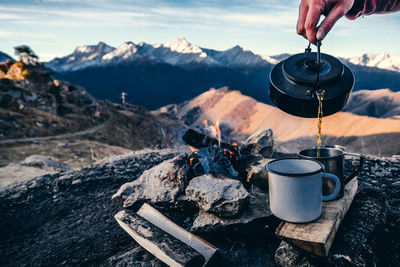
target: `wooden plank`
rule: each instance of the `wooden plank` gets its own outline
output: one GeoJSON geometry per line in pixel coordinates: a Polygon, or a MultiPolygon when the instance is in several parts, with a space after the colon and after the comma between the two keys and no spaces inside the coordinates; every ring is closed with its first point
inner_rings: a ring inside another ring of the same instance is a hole
{"type": "Polygon", "coordinates": [[[322,214],[320,218],[315,221],[310,223],[298,224],[286,222],[282,222],[276,231],[276,235],[283,240],[306,251],[313,253],[319,256],[327,256],[333,242],[336,233],[355,196],[358,186],[357,178],[353,178],[345,187],[343,198],[333,201],[327,202],[323,202],[322,209],[322,214]]]}
{"type": "Polygon", "coordinates": [[[216,256],[218,249],[213,245],[199,237],[187,231],[170,220],[153,207],[146,203],[138,210],[137,214],[141,216],[147,220],[167,233],[173,236],[184,243],[188,245],[204,256],[205,260],[205,265],[212,262],[212,258],[216,256]]]}
{"type": "Polygon", "coordinates": [[[137,214],[130,214],[124,210],[119,212],[115,216],[115,218],[119,224],[131,237],[135,239],[137,243],[147,250],[160,260],[170,266],[176,267],[189,266],[203,266],[205,260],[203,256],[191,247],[162,230],[137,214]]]}

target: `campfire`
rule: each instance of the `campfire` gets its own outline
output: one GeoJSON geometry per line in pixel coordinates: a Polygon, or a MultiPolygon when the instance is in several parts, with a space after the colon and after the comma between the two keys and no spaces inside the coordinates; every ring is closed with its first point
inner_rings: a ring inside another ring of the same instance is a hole
{"type": "Polygon", "coordinates": [[[184,134],[182,138],[189,146],[192,153],[189,157],[189,164],[195,176],[206,174],[222,174],[232,178],[238,177],[240,150],[236,141],[231,144],[221,142],[221,133],[219,120],[213,125],[209,125],[207,120],[204,120],[204,128],[203,133],[190,129],[184,134]]]}

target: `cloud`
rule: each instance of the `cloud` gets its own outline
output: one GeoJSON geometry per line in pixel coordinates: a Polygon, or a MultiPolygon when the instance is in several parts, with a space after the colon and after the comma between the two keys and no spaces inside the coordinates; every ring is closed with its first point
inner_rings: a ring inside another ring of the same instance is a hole
{"type": "MultiPolygon", "coordinates": [[[[276,11],[266,9],[261,13],[258,9],[251,12],[245,11],[238,11],[233,8],[225,9],[226,8],[212,7],[210,3],[199,7],[192,6],[182,7],[169,6],[164,4],[156,7],[150,6],[144,7],[140,5],[131,5],[125,6],[120,3],[112,4],[100,1],[100,4],[95,7],[88,7],[84,4],[67,8],[61,7],[50,7],[40,8],[34,5],[26,6],[10,5],[12,6],[0,6],[0,9],[5,13],[12,13],[16,15],[5,15],[25,20],[21,21],[13,21],[14,24],[19,23],[25,24],[34,23],[38,25],[42,25],[46,24],[50,27],[59,26],[63,25],[67,27],[80,27],[79,23],[84,23],[85,26],[92,26],[99,25],[123,27],[134,23],[134,26],[161,27],[170,27],[174,25],[201,27],[205,23],[208,25],[220,25],[235,24],[240,27],[251,26],[259,27],[285,25],[289,25],[293,20],[293,14],[286,10],[276,11]]],[[[70,1],[59,1],[64,2],[72,3],[70,1]]],[[[240,3],[242,1],[232,1],[240,3]]]]}

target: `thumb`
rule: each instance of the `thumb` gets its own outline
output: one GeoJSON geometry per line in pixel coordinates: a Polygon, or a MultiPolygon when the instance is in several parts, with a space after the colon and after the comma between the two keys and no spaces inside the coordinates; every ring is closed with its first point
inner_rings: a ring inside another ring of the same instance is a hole
{"type": "Polygon", "coordinates": [[[328,33],[337,21],[342,17],[343,17],[346,11],[346,7],[342,5],[336,5],[329,13],[320,25],[317,32],[316,37],[319,41],[323,40],[328,33]]]}

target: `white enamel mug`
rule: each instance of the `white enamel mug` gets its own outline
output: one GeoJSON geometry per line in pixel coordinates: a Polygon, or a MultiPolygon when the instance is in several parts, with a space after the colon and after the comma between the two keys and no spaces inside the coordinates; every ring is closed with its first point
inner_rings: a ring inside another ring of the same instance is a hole
{"type": "Polygon", "coordinates": [[[324,167],[320,162],[308,159],[295,158],[289,159],[280,159],[272,161],[266,165],[268,173],[270,208],[273,214],[277,217],[288,222],[303,223],[313,221],[320,217],[322,210],[322,201],[335,199],[340,191],[340,182],[337,176],[328,173],[324,173],[324,167]],[[332,195],[322,196],[322,179],[326,178],[334,180],[335,184],[335,188],[332,195]]]}

